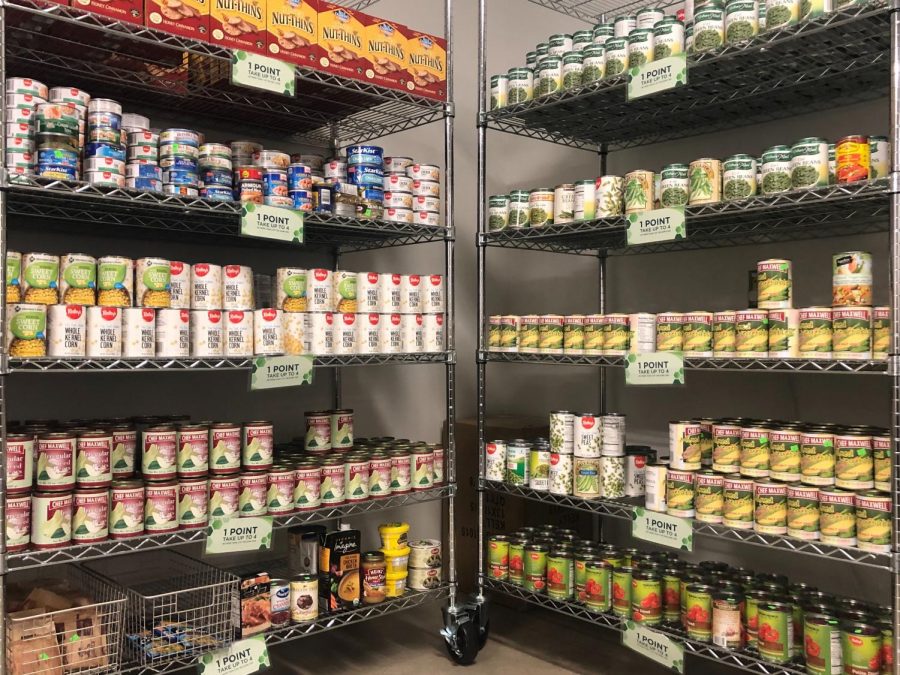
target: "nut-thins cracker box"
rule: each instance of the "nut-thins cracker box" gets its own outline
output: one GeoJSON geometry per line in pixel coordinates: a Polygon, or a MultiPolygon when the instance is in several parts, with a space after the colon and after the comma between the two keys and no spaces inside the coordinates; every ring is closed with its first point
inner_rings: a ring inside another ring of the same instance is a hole
{"type": "Polygon", "coordinates": [[[210,0],[210,32],[213,42],[229,48],[266,54],[266,0],[210,0]]]}
{"type": "Polygon", "coordinates": [[[446,41],[442,38],[419,32],[413,31],[407,43],[408,57],[408,68],[412,83],[410,92],[443,101],[447,99],[446,85],[447,74],[446,47],[446,41]]]}
{"type": "Polygon", "coordinates": [[[169,33],[199,40],[209,40],[210,0],[145,0],[145,22],[148,27],[160,29],[169,33]]]}
{"type": "Polygon", "coordinates": [[[143,0],[111,0],[107,2],[100,0],[72,0],[71,4],[73,7],[127,22],[139,24],[144,24],[143,0]]]}
{"type": "Polygon", "coordinates": [[[333,3],[321,1],[318,17],[318,47],[324,51],[319,60],[319,67],[327,72],[346,77],[364,80],[366,71],[371,67],[366,42],[366,26],[372,18],[362,12],[345,8],[333,3]]]}
{"type": "Polygon", "coordinates": [[[366,29],[366,45],[371,66],[366,72],[366,79],[382,86],[407,91],[410,81],[407,65],[407,45],[411,31],[405,26],[399,23],[372,17],[366,29]]]}
{"type": "Polygon", "coordinates": [[[318,62],[323,52],[317,44],[317,33],[319,0],[268,0],[267,27],[267,49],[270,56],[292,63],[309,67],[318,67],[318,62]]]}

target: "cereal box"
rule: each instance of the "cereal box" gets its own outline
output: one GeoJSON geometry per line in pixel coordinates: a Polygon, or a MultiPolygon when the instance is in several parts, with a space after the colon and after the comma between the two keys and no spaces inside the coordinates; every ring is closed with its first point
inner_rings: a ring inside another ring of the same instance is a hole
{"type": "Polygon", "coordinates": [[[210,30],[212,41],[232,49],[238,49],[262,54],[266,54],[266,0],[210,0],[210,30]]]}
{"type": "Polygon", "coordinates": [[[379,85],[407,91],[410,79],[407,67],[407,45],[411,31],[405,25],[372,17],[366,29],[366,45],[371,66],[366,72],[366,78],[379,85]]]}
{"type": "Polygon", "coordinates": [[[114,18],[120,20],[138,24],[144,24],[143,0],[72,0],[71,5],[76,8],[114,18]]]}
{"type": "Polygon", "coordinates": [[[208,39],[209,28],[210,0],[145,0],[145,8],[146,25],[151,28],[155,28],[174,34],[201,40],[208,39]]]}
{"type": "Polygon", "coordinates": [[[270,56],[303,66],[317,67],[323,52],[317,43],[317,35],[319,0],[269,0],[267,19],[267,49],[270,56]]]}
{"type": "Polygon", "coordinates": [[[412,83],[411,91],[416,94],[439,100],[446,100],[447,93],[446,88],[446,41],[441,38],[423,33],[413,31],[409,39],[407,48],[408,54],[408,67],[412,83]]]}
{"type": "Polygon", "coordinates": [[[320,4],[318,19],[318,44],[323,53],[319,60],[319,67],[324,70],[341,76],[364,80],[366,70],[371,69],[366,42],[366,26],[371,19],[368,15],[358,11],[345,8],[323,0],[320,4]]]}

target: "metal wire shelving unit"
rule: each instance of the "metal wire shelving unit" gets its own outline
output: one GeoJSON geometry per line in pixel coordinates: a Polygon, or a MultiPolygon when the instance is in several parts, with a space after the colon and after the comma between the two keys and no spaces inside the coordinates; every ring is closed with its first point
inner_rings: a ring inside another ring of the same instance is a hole
{"type": "MultiPolygon", "coordinates": [[[[896,460],[900,440],[900,224],[900,4],[882,1],[848,5],[811,21],[765,33],[749,41],[712,52],[687,55],[689,74],[687,85],[628,102],[625,75],[489,111],[487,0],[479,0],[479,73],[477,236],[478,327],[477,374],[479,459],[478,528],[479,601],[484,604],[488,592],[514,598],[606,628],[625,630],[620,618],[591,612],[579,604],[559,601],[489,577],[485,570],[485,496],[514,497],[587,513],[604,519],[631,520],[637,500],[582,499],[486,480],[484,455],[487,412],[487,375],[491,363],[563,365],[599,367],[599,411],[606,412],[609,368],[624,368],[624,357],[561,355],[489,351],[487,343],[487,258],[489,250],[499,248],[594,256],[599,260],[598,312],[607,311],[608,258],[612,256],[652,254],[817,239],[825,237],[887,233],[890,245],[892,342],[887,361],[869,361],[686,358],[685,369],[750,372],[888,375],[891,383],[891,422],[895,462],[893,476],[893,541],[890,553],[876,553],[694,521],[695,548],[712,539],[771,549],[777,555],[797,554],[810,560],[834,561],[891,576],[894,631],[900,630],[900,504],[900,465],[896,460]],[[492,130],[598,153],[600,174],[606,174],[608,152],[736,128],[890,95],[891,177],[886,181],[856,183],[686,208],[686,239],[627,247],[623,216],[555,226],[490,231],[487,218],[488,130],[492,130]]],[[[751,651],[735,652],[692,640],[679,630],[662,627],[688,653],[760,675],[798,675],[806,671],[801,663],[778,665],[764,661],[751,651]]],[[[528,0],[532,3],[592,24],[648,6],[645,0],[528,0]]],[[[893,674],[900,675],[900,648],[895,642],[893,674]]],[[[665,2],[671,14],[678,4],[665,2]]]]}
{"type": "MultiPolygon", "coordinates": [[[[443,247],[446,296],[446,351],[436,353],[317,356],[315,366],[333,369],[332,396],[334,408],[342,408],[341,368],[352,366],[408,364],[440,364],[444,366],[443,420],[446,430],[446,484],[422,491],[275,517],[276,529],[396,509],[418,504],[451,502],[456,492],[455,415],[454,279],[455,275],[453,51],[451,31],[454,0],[442,0],[444,33],[447,40],[447,103],[298,66],[296,96],[290,98],[233,85],[230,81],[231,50],[41,0],[6,0],[0,4],[0,80],[22,74],[56,85],[61,82],[89,90],[94,97],[109,97],[152,117],[177,118],[187,126],[203,118],[223,136],[282,136],[287,144],[321,147],[326,152],[440,121],[444,151],[443,228],[313,214],[305,216],[305,248],[325,249],[337,269],[344,253],[433,242],[443,247]]],[[[10,234],[33,233],[35,226],[68,234],[155,238],[173,242],[196,241],[208,246],[264,247],[290,249],[297,245],[241,237],[239,204],[149,194],[122,189],[101,189],[82,183],[27,179],[9,174],[4,166],[0,174],[0,248],[4,264],[10,234]]],[[[5,500],[5,445],[10,381],[42,373],[94,373],[250,371],[253,359],[10,359],[4,351],[0,356],[0,435],[4,448],[0,462],[0,521],[5,500]]],[[[0,620],[5,622],[7,574],[21,570],[103,559],[128,553],[156,552],[205,540],[204,530],[188,530],[51,550],[8,552],[0,541],[0,620]]],[[[314,623],[274,632],[266,639],[272,645],[409,609],[431,601],[446,600],[444,635],[453,637],[466,612],[457,601],[453,507],[447,509],[448,533],[445,539],[445,582],[439,587],[350,613],[322,617],[314,623]]],[[[124,664],[121,672],[162,673],[194,666],[197,658],[163,659],[142,665],[124,664]]],[[[344,5],[362,10],[376,0],[348,0],[344,5]]],[[[5,297],[0,296],[0,333],[5,329],[5,297]]],[[[5,654],[6,630],[0,630],[0,650],[5,654]]],[[[0,156],[5,154],[5,135],[0,135],[0,156]]],[[[6,672],[6,659],[0,659],[0,675],[6,672]]]]}

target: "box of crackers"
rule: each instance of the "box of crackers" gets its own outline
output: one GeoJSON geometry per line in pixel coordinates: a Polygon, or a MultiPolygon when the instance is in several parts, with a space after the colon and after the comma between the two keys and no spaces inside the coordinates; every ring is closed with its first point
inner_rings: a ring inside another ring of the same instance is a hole
{"type": "Polygon", "coordinates": [[[370,16],[366,31],[366,45],[371,66],[366,72],[366,79],[381,86],[406,91],[410,90],[412,84],[408,69],[407,51],[409,38],[412,31],[403,24],[370,16]]]}
{"type": "Polygon", "coordinates": [[[322,0],[318,15],[318,45],[323,53],[319,60],[319,68],[337,75],[364,81],[366,72],[371,68],[366,41],[366,27],[374,19],[365,13],[322,0]]]}
{"type": "Polygon", "coordinates": [[[132,23],[144,24],[143,0],[72,0],[71,6],[97,14],[132,23]]]}
{"type": "Polygon", "coordinates": [[[320,59],[323,53],[317,42],[318,13],[320,4],[319,0],[267,0],[267,49],[269,56],[302,66],[318,68],[320,59]]]}
{"type": "Polygon", "coordinates": [[[199,40],[209,40],[210,0],[145,0],[145,22],[148,27],[160,29],[169,33],[199,40]]]}
{"type": "Polygon", "coordinates": [[[231,49],[249,51],[265,55],[267,43],[266,28],[267,15],[266,0],[211,0],[209,27],[211,41],[231,49]]]}
{"type": "Polygon", "coordinates": [[[447,99],[447,76],[446,41],[442,38],[424,33],[413,31],[409,38],[407,45],[408,59],[408,67],[412,83],[411,92],[416,94],[443,101],[447,99]]]}

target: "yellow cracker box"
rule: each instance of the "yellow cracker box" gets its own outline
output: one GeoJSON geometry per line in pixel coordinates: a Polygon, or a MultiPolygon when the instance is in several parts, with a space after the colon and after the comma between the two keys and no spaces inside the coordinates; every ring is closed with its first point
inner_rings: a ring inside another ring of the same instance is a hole
{"type": "Polygon", "coordinates": [[[266,54],[266,0],[211,0],[210,17],[210,31],[213,42],[234,49],[266,54]]]}
{"type": "Polygon", "coordinates": [[[413,31],[408,41],[408,67],[412,82],[411,91],[416,94],[443,101],[447,98],[446,84],[447,74],[446,43],[444,39],[424,33],[413,31]]]}
{"type": "Polygon", "coordinates": [[[371,66],[366,72],[366,78],[375,83],[386,87],[407,91],[410,81],[407,65],[407,47],[410,33],[410,29],[399,23],[371,17],[366,30],[366,44],[371,66]]]}
{"type": "Polygon", "coordinates": [[[333,3],[321,1],[318,17],[318,46],[324,51],[319,60],[319,67],[324,70],[341,76],[364,80],[366,71],[371,68],[366,43],[366,26],[371,17],[362,12],[345,8],[333,3]]]}
{"type": "Polygon", "coordinates": [[[267,25],[267,48],[270,56],[303,66],[316,67],[324,51],[317,44],[317,36],[319,0],[268,0],[267,25]]]}
{"type": "Polygon", "coordinates": [[[146,0],[145,5],[146,26],[156,28],[174,34],[201,40],[208,40],[210,15],[210,0],[146,0]]]}

